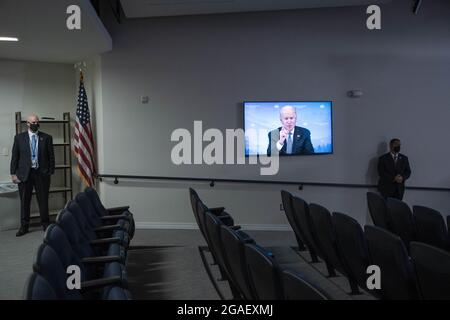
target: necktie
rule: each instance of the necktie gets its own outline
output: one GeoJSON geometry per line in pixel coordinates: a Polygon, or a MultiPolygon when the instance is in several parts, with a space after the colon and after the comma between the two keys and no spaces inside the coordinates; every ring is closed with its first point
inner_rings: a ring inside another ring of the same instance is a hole
{"type": "Polygon", "coordinates": [[[288,138],[287,145],[287,149],[286,153],[289,154],[293,153],[292,152],[292,133],[289,133],[288,138]]]}
{"type": "Polygon", "coordinates": [[[394,155],[394,163],[396,164],[398,159],[398,155],[396,155],[398,154],[394,155]]]}
{"type": "Polygon", "coordinates": [[[32,167],[37,167],[37,155],[36,135],[32,135],[32,144],[31,148],[32,154],[32,167]]]}

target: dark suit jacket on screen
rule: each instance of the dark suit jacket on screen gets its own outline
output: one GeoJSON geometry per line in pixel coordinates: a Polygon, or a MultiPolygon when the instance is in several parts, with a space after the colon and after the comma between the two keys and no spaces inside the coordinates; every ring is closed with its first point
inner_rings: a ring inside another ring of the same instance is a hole
{"type": "MultiPolygon", "coordinates": [[[[298,126],[295,126],[293,137],[292,155],[297,155],[314,154],[314,149],[311,140],[310,135],[311,135],[309,130],[298,126]]],[[[276,145],[280,138],[281,127],[277,128],[268,133],[269,143],[267,153],[270,156],[272,152],[278,152],[276,145]]],[[[279,155],[286,155],[287,143],[287,137],[282,148],[279,152],[279,155]]]]}

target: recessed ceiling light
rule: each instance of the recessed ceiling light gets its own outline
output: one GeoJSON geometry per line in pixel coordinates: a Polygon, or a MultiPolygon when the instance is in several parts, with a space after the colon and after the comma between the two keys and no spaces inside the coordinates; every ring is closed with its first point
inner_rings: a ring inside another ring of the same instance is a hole
{"type": "Polygon", "coordinates": [[[19,41],[19,39],[15,37],[0,37],[0,41],[19,41]]]}

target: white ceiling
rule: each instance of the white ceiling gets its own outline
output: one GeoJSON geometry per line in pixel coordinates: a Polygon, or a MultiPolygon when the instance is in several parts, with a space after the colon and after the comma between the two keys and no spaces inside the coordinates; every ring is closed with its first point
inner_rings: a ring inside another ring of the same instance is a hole
{"type": "Polygon", "coordinates": [[[169,16],[185,15],[241,12],[280,10],[310,8],[351,6],[366,5],[384,3],[392,0],[120,0],[123,9],[127,18],[141,18],[146,17],[169,16]]]}
{"type": "Polygon", "coordinates": [[[19,42],[0,42],[0,58],[51,62],[72,63],[112,49],[112,40],[96,13],[89,0],[0,0],[0,36],[19,37],[19,42]],[[81,30],[72,31],[67,29],[66,20],[68,16],[66,10],[69,5],[78,5],[81,10],[81,30]]]}

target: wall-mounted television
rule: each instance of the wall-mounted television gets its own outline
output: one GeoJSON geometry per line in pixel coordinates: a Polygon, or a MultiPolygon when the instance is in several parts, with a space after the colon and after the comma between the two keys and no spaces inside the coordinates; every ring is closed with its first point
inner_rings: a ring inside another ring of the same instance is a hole
{"type": "Polygon", "coordinates": [[[246,156],[263,155],[270,155],[277,153],[281,156],[308,155],[327,154],[333,153],[332,120],[332,101],[244,101],[244,110],[245,150],[246,156]]]}

